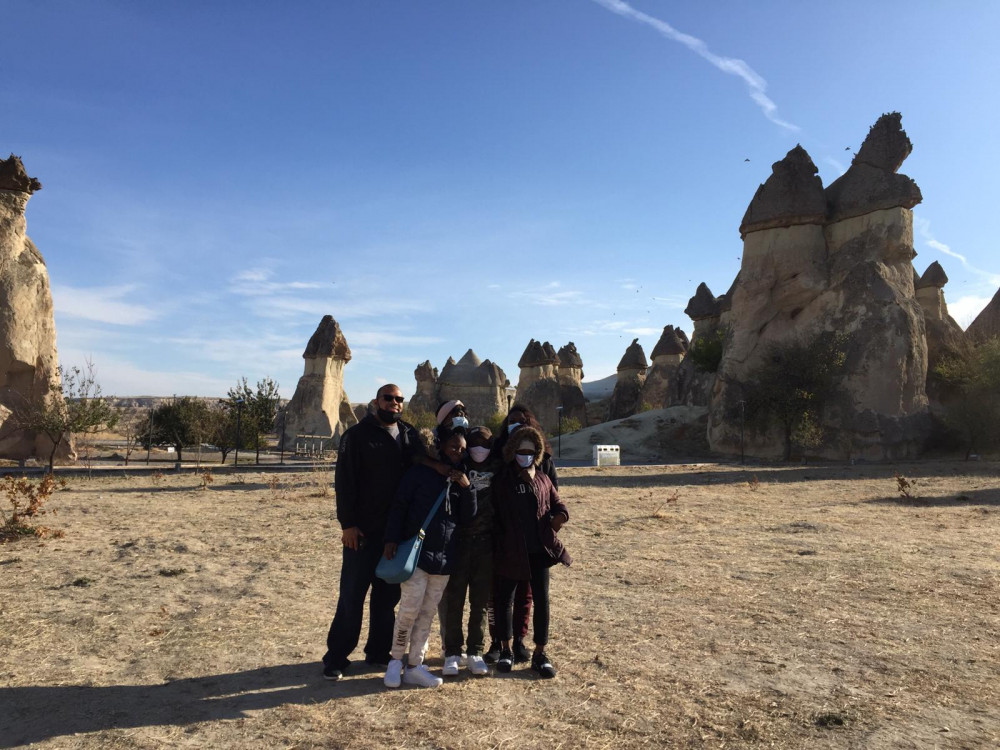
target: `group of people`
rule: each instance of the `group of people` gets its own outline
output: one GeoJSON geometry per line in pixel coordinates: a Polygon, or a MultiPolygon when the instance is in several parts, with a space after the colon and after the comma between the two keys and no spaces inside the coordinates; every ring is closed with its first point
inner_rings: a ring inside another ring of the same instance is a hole
{"type": "Polygon", "coordinates": [[[439,406],[431,445],[425,445],[418,431],[402,419],[404,398],[398,387],[389,383],[377,390],[375,410],[341,436],[335,475],[337,513],[342,532],[343,558],[336,612],[328,634],[323,674],[326,679],[339,680],[350,666],[349,658],[360,639],[365,598],[369,598],[369,628],[364,650],[366,663],[385,667],[384,683],[390,688],[406,684],[437,688],[444,682],[424,665],[434,615],[439,614],[444,661],[442,677],[457,676],[464,664],[472,675],[488,675],[490,662],[502,673],[510,672],[516,662],[527,662],[540,677],[553,678],[557,673],[548,656],[550,567],[572,562],[557,533],[570,517],[558,494],[558,482],[549,447],[538,422],[529,409],[515,403],[495,436],[486,426],[470,426],[462,401],[447,401],[439,406]],[[393,559],[400,543],[422,532],[423,540],[415,570],[403,584],[390,584],[375,575],[380,558],[393,559]],[[534,652],[525,645],[530,619],[533,629],[534,652]]]}

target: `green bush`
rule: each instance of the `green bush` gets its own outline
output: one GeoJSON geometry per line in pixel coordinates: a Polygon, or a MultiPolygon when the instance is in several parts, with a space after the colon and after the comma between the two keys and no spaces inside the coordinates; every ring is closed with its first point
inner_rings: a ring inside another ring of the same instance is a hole
{"type": "Polygon", "coordinates": [[[685,356],[690,359],[698,370],[713,373],[717,371],[720,364],[728,331],[725,327],[719,327],[695,338],[685,356]]]}
{"type": "Polygon", "coordinates": [[[997,447],[1000,442],[1000,338],[995,337],[979,345],[967,345],[958,354],[942,359],[933,373],[944,386],[943,400],[945,406],[944,423],[960,437],[967,456],[997,447]]]}
{"type": "Polygon", "coordinates": [[[403,415],[403,420],[409,423],[419,430],[424,428],[433,430],[437,427],[436,416],[424,410],[408,410],[403,415]]]}

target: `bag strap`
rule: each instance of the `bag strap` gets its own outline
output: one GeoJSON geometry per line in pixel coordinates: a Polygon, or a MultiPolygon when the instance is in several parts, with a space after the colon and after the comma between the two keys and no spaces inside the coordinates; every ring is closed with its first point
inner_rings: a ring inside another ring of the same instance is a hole
{"type": "Polygon", "coordinates": [[[446,486],[437,499],[421,526],[420,533],[421,538],[423,538],[426,528],[430,523],[439,508],[450,488],[451,482],[449,480],[446,486]]]}

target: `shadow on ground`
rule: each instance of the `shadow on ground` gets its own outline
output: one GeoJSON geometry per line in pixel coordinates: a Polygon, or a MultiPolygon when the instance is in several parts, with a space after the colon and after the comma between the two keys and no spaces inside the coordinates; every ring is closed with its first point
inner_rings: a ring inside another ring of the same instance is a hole
{"type": "Polygon", "coordinates": [[[883,505],[892,505],[917,508],[939,507],[1000,506],[1000,481],[997,487],[974,490],[966,490],[956,495],[923,497],[919,495],[919,490],[915,489],[910,498],[901,495],[876,498],[865,501],[870,504],[883,505]]]}
{"type": "Polygon", "coordinates": [[[199,722],[242,718],[248,712],[291,704],[313,704],[385,691],[381,668],[369,667],[362,663],[340,682],[324,682],[317,661],[268,667],[247,671],[176,680],[161,685],[65,686],[0,687],[0,748],[16,747],[57,737],[117,728],[165,725],[186,725],[199,722]]]}

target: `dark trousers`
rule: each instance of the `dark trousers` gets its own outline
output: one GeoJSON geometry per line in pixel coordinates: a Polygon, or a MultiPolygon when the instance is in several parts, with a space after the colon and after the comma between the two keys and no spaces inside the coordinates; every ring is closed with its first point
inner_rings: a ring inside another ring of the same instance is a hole
{"type": "MultiPolygon", "coordinates": [[[[532,591],[530,581],[517,581],[513,602],[513,630],[515,638],[524,639],[528,634],[532,604],[532,591]]],[[[500,639],[494,603],[497,597],[499,578],[495,578],[493,584],[493,594],[487,609],[489,632],[492,640],[497,643],[500,639]]]]}
{"type": "Polygon", "coordinates": [[[384,549],[380,544],[365,540],[357,551],[344,547],[338,601],[335,615],[327,636],[327,652],[323,658],[325,664],[339,669],[347,665],[348,658],[357,646],[361,631],[364,603],[370,589],[368,638],[364,650],[367,658],[387,664],[392,641],[395,617],[395,609],[400,597],[400,588],[398,584],[388,584],[375,576],[375,569],[384,549]]]}
{"type": "Polygon", "coordinates": [[[487,615],[487,608],[492,592],[493,581],[492,570],[492,560],[493,556],[491,535],[490,534],[461,538],[457,546],[458,554],[438,611],[442,626],[445,656],[456,656],[462,654],[463,642],[463,623],[467,591],[469,603],[468,636],[465,644],[466,654],[483,655],[487,615]]]}
{"type": "MultiPolygon", "coordinates": [[[[530,582],[534,607],[533,626],[533,638],[535,645],[541,648],[547,644],[549,632],[549,574],[550,560],[543,554],[529,556],[530,582]]],[[[497,586],[495,606],[498,617],[498,634],[501,640],[509,640],[513,637],[514,625],[514,607],[515,591],[521,582],[499,576],[497,586]]]]}

